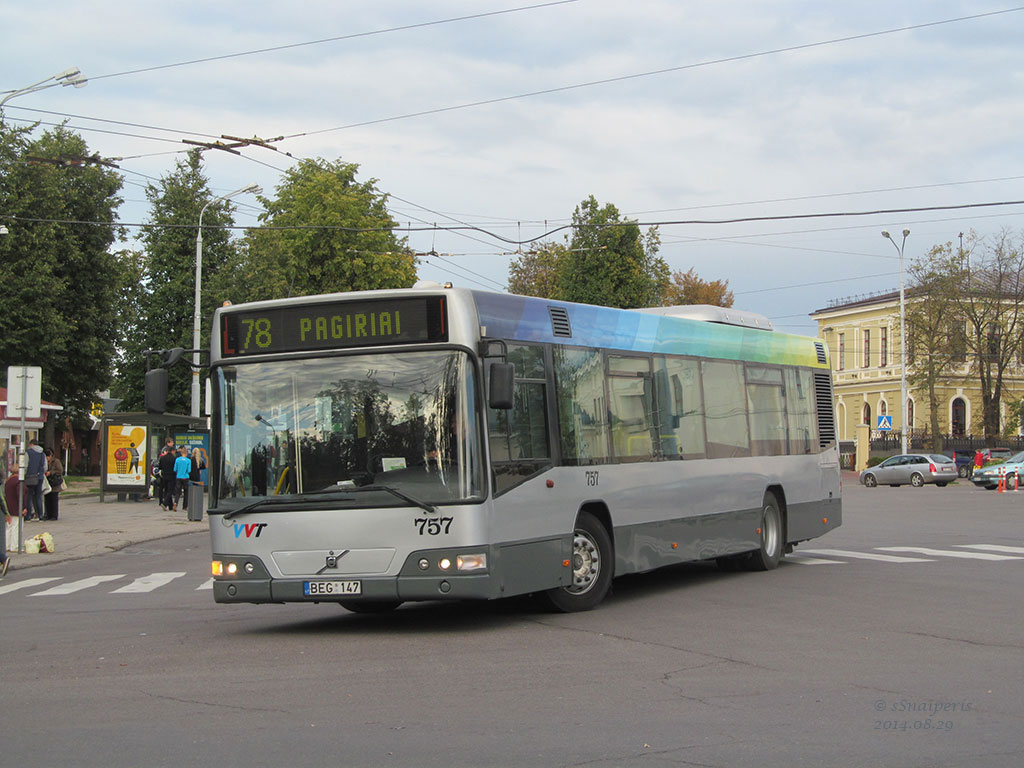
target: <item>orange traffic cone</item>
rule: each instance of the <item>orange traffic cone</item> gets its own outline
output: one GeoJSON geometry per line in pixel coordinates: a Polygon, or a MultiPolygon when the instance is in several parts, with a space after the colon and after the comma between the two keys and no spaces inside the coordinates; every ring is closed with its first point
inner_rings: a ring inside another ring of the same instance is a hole
{"type": "Polygon", "coordinates": [[[999,471],[999,476],[997,492],[1001,493],[1005,492],[1006,488],[1006,482],[1003,470],[1001,468],[999,471]]]}

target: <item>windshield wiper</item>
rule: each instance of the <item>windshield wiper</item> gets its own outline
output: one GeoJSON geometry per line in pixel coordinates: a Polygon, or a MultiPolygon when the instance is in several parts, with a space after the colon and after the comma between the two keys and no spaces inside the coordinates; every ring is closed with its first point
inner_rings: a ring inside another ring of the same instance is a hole
{"type": "MultiPolygon", "coordinates": [[[[346,497],[351,489],[347,489],[343,491],[319,492],[312,494],[303,494],[288,496],[275,496],[263,497],[252,501],[228,512],[224,513],[223,518],[226,520],[245,513],[262,506],[300,504],[313,502],[318,503],[346,497]]],[[[207,514],[217,514],[217,509],[210,509],[207,514]]]]}
{"type": "Polygon", "coordinates": [[[377,491],[383,491],[391,494],[413,505],[432,513],[437,512],[437,508],[428,503],[415,498],[389,486],[381,485],[368,485],[346,488],[345,492],[349,493],[353,493],[377,491]]]}
{"type": "MultiPolygon", "coordinates": [[[[389,493],[413,505],[432,513],[437,512],[437,508],[429,503],[417,499],[391,487],[382,485],[367,485],[369,486],[333,487],[309,493],[290,496],[277,496],[265,497],[254,500],[224,514],[223,519],[227,520],[263,506],[325,502],[327,501],[350,498],[351,494],[363,492],[380,491],[389,493]]],[[[218,510],[210,509],[207,514],[216,514],[218,510]]]]}

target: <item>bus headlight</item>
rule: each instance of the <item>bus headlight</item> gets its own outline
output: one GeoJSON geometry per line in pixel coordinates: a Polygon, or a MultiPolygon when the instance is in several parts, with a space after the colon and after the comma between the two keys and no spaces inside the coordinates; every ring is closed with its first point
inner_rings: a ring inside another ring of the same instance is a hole
{"type": "Polygon", "coordinates": [[[456,559],[456,567],[458,571],[471,571],[486,570],[487,567],[486,556],[483,552],[478,554],[472,554],[458,555],[456,559]]]}

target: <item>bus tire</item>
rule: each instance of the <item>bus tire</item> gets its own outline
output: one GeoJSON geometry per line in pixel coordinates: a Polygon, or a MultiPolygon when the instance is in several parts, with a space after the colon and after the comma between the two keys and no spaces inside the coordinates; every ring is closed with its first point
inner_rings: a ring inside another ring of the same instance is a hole
{"type": "Polygon", "coordinates": [[[771,570],[777,567],[784,554],[785,540],[785,527],[778,501],[773,493],[769,492],[765,494],[762,506],[760,526],[761,530],[761,543],[759,548],[751,552],[749,558],[745,563],[748,570],[755,571],[762,571],[771,570]]]}
{"type": "Polygon", "coordinates": [[[563,612],[574,612],[590,610],[600,604],[609,592],[614,571],[613,550],[610,535],[606,528],[593,514],[584,510],[579,513],[573,533],[572,560],[572,584],[547,590],[544,594],[545,601],[554,609],[563,612]]]}
{"type": "Polygon", "coordinates": [[[339,603],[341,607],[353,613],[362,614],[375,614],[386,613],[394,610],[402,604],[402,601],[396,600],[350,601],[346,600],[339,603]]]}

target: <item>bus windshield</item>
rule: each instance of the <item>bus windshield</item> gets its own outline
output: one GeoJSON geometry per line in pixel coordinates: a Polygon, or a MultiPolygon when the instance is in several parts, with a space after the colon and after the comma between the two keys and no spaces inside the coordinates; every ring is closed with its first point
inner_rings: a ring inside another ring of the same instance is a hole
{"type": "Polygon", "coordinates": [[[266,497],[283,497],[330,492],[340,506],[395,506],[396,491],[424,503],[439,504],[482,499],[482,465],[473,368],[465,352],[446,350],[280,360],[217,367],[216,373],[220,402],[220,435],[216,494],[221,508],[230,509],[266,497]],[[344,490],[369,486],[382,489],[378,492],[353,493],[347,501],[344,490]]]}

